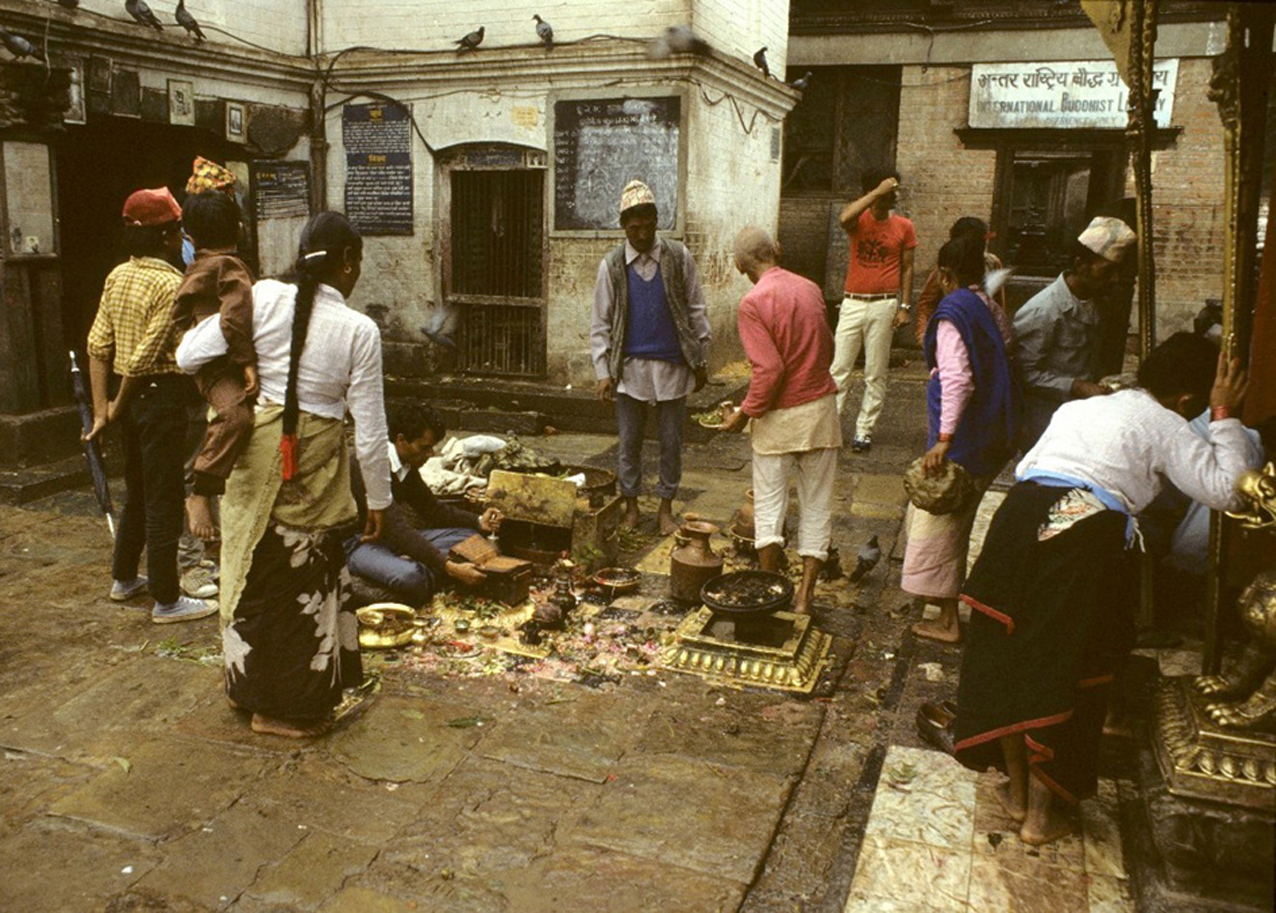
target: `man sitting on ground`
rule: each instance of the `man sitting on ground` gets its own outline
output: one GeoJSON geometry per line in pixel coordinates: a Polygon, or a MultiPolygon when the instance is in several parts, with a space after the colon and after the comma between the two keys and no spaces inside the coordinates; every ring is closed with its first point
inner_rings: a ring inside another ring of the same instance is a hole
{"type": "MultiPolygon", "coordinates": [[[[407,402],[387,409],[393,503],[384,511],[381,540],[363,543],[357,535],[346,543],[348,569],[350,573],[389,590],[408,604],[421,605],[428,603],[447,577],[470,587],[483,582],[485,574],[472,564],[448,559],[449,549],[474,535],[476,531],[497,532],[502,515],[491,507],[480,516],[461,508],[440,503],[418,473],[446,432],[442,417],[431,407],[407,402]]],[[[352,487],[359,510],[359,529],[363,525],[366,512],[365,491],[358,463],[352,456],[352,487]]]]}

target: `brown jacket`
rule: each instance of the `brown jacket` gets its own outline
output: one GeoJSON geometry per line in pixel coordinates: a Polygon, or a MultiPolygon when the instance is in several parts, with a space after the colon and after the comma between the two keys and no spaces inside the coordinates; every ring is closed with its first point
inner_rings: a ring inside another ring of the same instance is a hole
{"type": "Polygon", "coordinates": [[[228,345],[227,360],[234,365],[255,365],[257,360],[253,345],[252,276],[244,262],[237,255],[198,250],[177,293],[173,313],[174,322],[180,332],[184,332],[202,320],[216,313],[220,313],[220,325],[228,345]]]}

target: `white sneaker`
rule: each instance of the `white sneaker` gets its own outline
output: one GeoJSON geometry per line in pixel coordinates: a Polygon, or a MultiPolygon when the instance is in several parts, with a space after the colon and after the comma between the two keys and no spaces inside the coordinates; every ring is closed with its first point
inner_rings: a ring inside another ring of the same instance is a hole
{"type": "Polygon", "coordinates": [[[175,602],[165,605],[156,603],[152,609],[151,618],[152,622],[158,624],[164,624],[190,621],[206,617],[220,611],[217,602],[190,598],[186,596],[180,596],[175,602]]]}
{"type": "Polygon", "coordinates": [[[186,571],[181,578],[181,589],[186,595],[198,600],[209,599],[217,596],[219,592],[219,586],[209,571],[202,567],[197,566],[186,571]]]}
{"type": "Polygon", "coordinates": [[[139,574],[130,581],[114,580],[108,597],[115,602],[124,602],[139,594],[147,588],[148,578],[139,574]]]}

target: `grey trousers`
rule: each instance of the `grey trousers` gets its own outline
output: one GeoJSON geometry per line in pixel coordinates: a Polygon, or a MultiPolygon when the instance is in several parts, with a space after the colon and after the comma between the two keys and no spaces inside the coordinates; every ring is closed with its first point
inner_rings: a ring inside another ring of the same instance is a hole
{"type": "Polygon", "coordinates": [[[619,442],[618,477],[621,494],[626,497],[637,497],[642,491],[642,448],[644,427],[648,408],[655,409],[660,447],[659,456],[659,480],[655,489],[656,495],[663,499],[672,499],[676,494],[681,478],[681,462],[684,424],[686,415],[686,397],[649,404],[617,392],[615,402],[619,442]]]}

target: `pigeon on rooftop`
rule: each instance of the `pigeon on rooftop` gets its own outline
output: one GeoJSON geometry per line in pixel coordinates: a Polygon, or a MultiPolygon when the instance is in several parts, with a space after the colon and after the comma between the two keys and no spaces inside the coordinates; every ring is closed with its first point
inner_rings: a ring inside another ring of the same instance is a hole
{"type": "Polygon", "coordinates": [[[479,46],[483,40],[485,32],[485,27],[479,27],[478,29],[467,34],[461,38],[455,41],[461,51],[473,50],[479,46]]]}
{"type": "Polygon", "coordinates": [[[710,50],[709,44],[694,33],[688,26],[672,26],[666,28],[662,34],[653,40],[648,50],[648,56],[655,59],[665,58],[675,53],[684,53],[707,54],[710,50]]]}
{"type": "Polygon", "coordinates": [[[185,8],[185,0],[179,0],[175,15],[176,21],[180,25],[198,42],[203,42],[205,37],[199,24],[190,12],[185,8]]]}
{"type": "Polygon", "coordinates": [[[0,43],[17,59],[22,59],[26,57],[32,57],[43,60],[44,55],[37,46],[24,37],[0,29],[0,43]]]}
{"type": "Polygon", "coordinates": [[[877,535],[873,535],[867,543],[858,550],[857,555],[856,565],[849,577],[850,582],[857,583],[878,564],[881,558],[882,554],[877,535]]]}
{"type": "Polygon", "coordinates": [[[158,32],[163,32],[163,27],[148,5],[144,0],[126,0],[125,9],[134,20],[142,25],[153,28],[158,32]]]}
{"type": "Polygon", "coordinates": [[[767,46],[763,46],[759,50],[755,52],[752,59],[754,63],[762,72],[765,78],[770,78],[770,72],[766,57],[767,46]]]}
{"type": "Polygon", "coordinates": [[[553,48],[553,29],[550,23],[546,21],[538,14],[532,17],[537,23],[535,27],[537,34],[544,44],[547,50],[553,48]]]}
{"type": "Polygon", "coordinates": [[[807,88],[812,72],[808,69],[802,77],[795,79],[787,84],[791,87],[799,91],[803,91],[807,88]]]}

